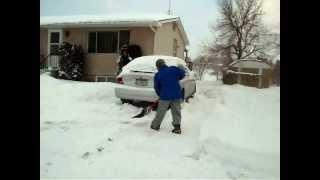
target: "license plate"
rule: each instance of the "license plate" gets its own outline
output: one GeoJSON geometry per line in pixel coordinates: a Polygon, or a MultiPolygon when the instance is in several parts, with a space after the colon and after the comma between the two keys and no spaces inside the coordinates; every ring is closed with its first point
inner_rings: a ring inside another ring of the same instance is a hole
{"type": "Polygon", "coordinates": [[[147,86],[148,84],[148,80],[146,79],[136,79],[135,84],[138,86],[147,86]]]}

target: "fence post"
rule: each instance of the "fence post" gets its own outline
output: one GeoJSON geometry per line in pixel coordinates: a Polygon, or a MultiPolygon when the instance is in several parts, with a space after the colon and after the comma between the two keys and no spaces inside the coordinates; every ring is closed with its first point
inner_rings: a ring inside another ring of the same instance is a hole
{"type": "Polygon", "coordinates": [[[262,88],[262,68],[259,68],[259,86],[258,84],[259,88],[262,88]]]}

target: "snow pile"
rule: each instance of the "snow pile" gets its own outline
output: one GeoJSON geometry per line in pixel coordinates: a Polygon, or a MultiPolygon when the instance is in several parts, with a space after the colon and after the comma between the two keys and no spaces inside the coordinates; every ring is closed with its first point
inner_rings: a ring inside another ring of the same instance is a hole
{"type": "Polygon", "coordinates": [[[131,117],[139,113],[139,108],[126,104],[122,105],[113,93],[116,84],[105,82],[96,83],[92,82],[73,82],[55,79],[43,73],[40,77],[40,175],[43,180],[47,178],[91,179],[122,178],[126,179],[141,178],[168,178],[249,179],[279,179],[279,169],[280,93],[280,88],[258,89],[236,85],[230,86],[222,85],[220,81],[201,81],[197,83],[197,92],[194,98],[188,103],[182,104],[182,135],[171,134],[171,113],[167,112],[159,133],[148,128],[155,114],[155,111],[140,119],[132,119],[131,117]]]}
{"type": "MultiPolygon", "coordinates": [[[[237,85],[231,86],[222,86],[219,91],[224,93],[220,95],[220,101],[212,110],[210,114],[212,114],[211,118],[207,118],[202,125],[200,139],[209,154],[213,155],[214,159],[218,159],[226,164],[230,164],[235,165],[256,171],[260,170],[275,176],[279,176],[280,152],[280,88],[262,89],[251,88],[237,85]]],[[[207,98],[211,98],[211,90],[204,94],[207,98]]]]}

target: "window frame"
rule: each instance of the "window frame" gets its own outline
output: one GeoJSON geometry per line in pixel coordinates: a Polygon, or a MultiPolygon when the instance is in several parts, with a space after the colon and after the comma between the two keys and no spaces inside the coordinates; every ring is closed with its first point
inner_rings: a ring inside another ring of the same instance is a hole
{"type": "MultiPolygon", "coordinates": [[[[129,31],[129,33],[132,32],[128,29],[120,29],[112,30],[114,29],[110,30],[99,30],[91,29],[93,30],[88,30],[87,33],[87,50],[88,54],[107,54],[111,55],[118,54],[120,50],[120,31],[129,31]],[[98,32],[116,32],[117,34],[117,44],[116,51],[114,52],[109,53],[105,53],[97,52],[98,40],[98,32]],[[96,45],[95,52],[89,52],[89,39],[90,33],[96,33],[96,45]]],[[[129,37],[129,43],[130,41],[130,35],[129,37]]]]}
{"type": "Polygon", "coordinates": [[[56,45],[60,46],[62,44],[63,36],[63,30],[61,29],[49,29],[48,32],[48,45],[47,54],[50,55],[51,53],[51,45],[56,45]],[[57,43],[51,43],[51,33],[59,33],[59,42],[57,43]]]}

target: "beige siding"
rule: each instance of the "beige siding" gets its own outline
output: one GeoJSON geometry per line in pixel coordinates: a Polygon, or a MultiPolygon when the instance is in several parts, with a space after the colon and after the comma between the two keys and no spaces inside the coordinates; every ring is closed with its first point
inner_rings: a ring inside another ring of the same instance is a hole
{"type": "Polygon", "coordinates": [[[66,42],[74,43],[79,44],[81,45],[85,53],[87,53],[87,37],[88,35],[87,30],[81,29],[65,29],[63,32],[63,41],[66,42]],[[69,36],[67,38],[66,35],[67,30],[69,32],[69,36]]]}
{"type": "Polygon", "coordinates": [[[48,43],[48,31],[45,29],[40,29],[40,53],[46,55],[47,55],[48,43]]]}
{"type": "MultiPolygon", "coordinates": [[[[143,51],[143,55],[148,55],[153,54],[154,34],[151,30],[150,28],[143,28],[138,27],[136,28],[129,28],[131,29],[125,28],[121,28],[130,31],[130,44],[135,44],[140,45],[143,51]]],[[[83,47],[85,51],[86,53],[88,49],[87,45],[88,43],[88,32],[93,31],[107,31],[112,29],[67,29],[63,32],[69,31],[70,33],[69,37],[64,37],[64,41],[80,43],[83,47]]]]}
{"type": "Polygon", "coordinates": [[[162,26],[158,28],[155,34],[155,41],[154,50],[154,54],[167,55],[173,56],[173,44],[175,38],[178,42],[177,57],[184,59],[184,51],[185,45],[182,38],[181,34],[177,26],[174,32],[173,28],[174,23],[166,23],[162,25],[162,26]]]}
{"type": "MultiPolygon", "coordinates": [[[[93,53],[88,54],[88,32],[93,31],[101,31],[120,30],[118,29],[104,29],[98,28],[100,29],[63,29],[63,41],[72,43],[73,42],[78,43],[82,46],[84,51],[86,55],[85,68],[85,80],[93,81],[95,80],[95,76],[100,75],[112,75],[116,74],[117,70],[117,66],[116,61],[119,56],[117,53],[112,54],[108,54],[98,53],[97,54],[93,53]],[[70,36],[66,37],[66,34],[67,30],[70,36]]],[[[130,44],[136,44],[141,46],[144,55],[149,55],[153,54],[154,44],[154,34],[152,30],[148,27],[138,27],[134,28],[120,28],[126,30],[130,30],[130,44]]],[[[42,54],[47,54],[48,44],[48,29],[40,29],[40,50],[42,54]]]]}
{"type": "MultiPolygon", "coordinates": [[[[116,53],[112,54],[97,53],[92,53],[88,54],[88,33],[91,31],[107,31],[112,29],[66,29],[65,28],[64,33],[63,41],[80,43],[84,50],[86,54],[85,69],[85,80],[91,81],[95,81],[95,76],[102,75],[100,76],[109,75],[115,75],[117,71],[117,65],[116,61],[120,55],[116,53]],[[66,37],[66,31],[69,31],[69,37],[66,37]]],[[[141,46],[144,55],[148,55],[153,54],[153,44],[154,44],[153,40],[154,35],[150,28],[121,28],[126,30],[130,30],[130,44],[136,44],[141,46]]],[[[118,29],[113,29],[114,30],[120,30],[118,29]]]]}
{"type": "Polygon", "coordinates": [[[131,29],[130,38],[130,44],[137,44],[141,47],[143,51],[143,55],[151,55],[153,54],[154,42],[154,35],[153,31],[149,28],[133,28],[131,29]]]}
{"type": "Polygon", "coordinates": [[[85,73],[88,75],[112,75],[116,74],[117,70],[117,65],[116,60],[118,56],[117,54],[107,54],[99,53],[97,54],[87,54],[86,58],[85,73]]]}
{"type": "Polygon", "coordinates": [[[82,46],[85,53],[86,58],[85,61],[85,67],[84,71],[85,73],[85,77],[84,79],[91,81],[95,81],[95,76],[111,75],[115,74],[117,70],[117,66],[116,61],[118,54],[90,53],[88,53],[88,33],[91,31],[106,31],[111,29],[65,29],[64,32],[64,36],[63,41],[69,42],[72,43],[74,42],[81,45],[82,46]],[[66,32],[69,31],[69,35],[70,36],[66,37],[66,32]]]}

